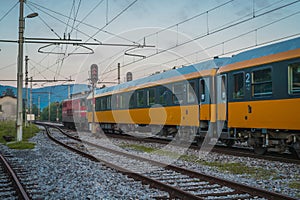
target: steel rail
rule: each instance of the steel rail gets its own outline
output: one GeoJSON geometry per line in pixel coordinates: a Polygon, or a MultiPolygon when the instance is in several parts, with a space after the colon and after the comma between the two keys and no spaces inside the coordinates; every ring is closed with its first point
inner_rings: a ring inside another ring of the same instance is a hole
{"type": "MultiPolygon", "coordinates": [[[[68,137],[74,139],[74,140],[83,142],[83,143],[94,147],[99,148],[115,153],[119,154],[136,159],[137,159],[151,163],[159,166],[163,166],[167,169],[168,169],[181,173],[188,175],[195,178],[203,179],[207,181],[212,181],[217,183],[221,185],[225,185],[233,188],[239,191],[245,192],[251,194],[251,195],[255,195],[269,199],[280,199],[291,200],[295,200],[295,198],[287,196],[286,195],[270,191],[265,190],[255,187],[250,186],[232,181],[200,173],[173,165],[167,165],[163,163],[145,158],[126,153],[100,146],[96,144],[86,141],[82,141],[81,139],[71,136],[67,134],[60,128],[55,126],[56,125],[50,125],[53,127],[57,129],[63,134],[68,137]]],[[[130,174],[134,174],[144,179],[148,178],[134,172],[130,172],[130,174]]],[[[167,190],[170,194],[171,190],[176,188],[171,187],[167,190]]],[[[119,168],[122,173],[124,169],[119,167],[120,166],[112,166],[119,168]]],[[[157,181],[155,181],[153,186],[158,186],[156,185],[160,183],[157,181]]],[[[108,164],[110,164],[105,161],[104,162],[108,164]]]]}
{"type": "Polygon", "coordinates": [[[20,199],[26,200],[30,200],[30,198],[26,191],[20,182],[17,176],[14,171],[11,167],[8,162],[2,154],[0,154],[0,159],[3,164],[4,167],[8,173],[12,180],[14,184],[16,190],[20,199]]]}
{"type": "MultiPolygon", "coordinates": [[[[194,195],[172,186],[163,183],[145,176],[140,174],[121,167],[101,159],[99,159],[91,155],[74,148],[63,143],[57,140],[53,137],[51,135],[49,130],[47,126],[55,128],[61,131],[63,131],[61,129],[52,125],[38,123],[36,124],[41,125],[45,127],[47,135],[48,135],[50,139],[59,144],[70,150],[75,152],[94,161],[103,163],[108,167],[112,168],[123,174],[125,174],[132,178],[136,180],[142,181],[144,183],[151,185],[152,187],[160,189],[164,191],[168,192],[171,198],[179,198],[186,199],[195,200],[204,199],[202,198],[194,195]]],[[[71,138],[74,139],[78,141],[82,141],[80,139],[73,137],[71,138]]]]}

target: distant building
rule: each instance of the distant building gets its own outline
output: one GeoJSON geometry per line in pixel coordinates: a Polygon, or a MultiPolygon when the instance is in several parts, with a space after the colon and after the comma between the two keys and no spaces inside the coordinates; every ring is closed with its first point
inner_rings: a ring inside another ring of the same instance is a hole
{"type": "Polygon", "coordinates": [[[1,96],[0,99],[0,119],[1,121],[6,120],[14,120],[16,119],[17,105],[17,98],[13,96],[1,96]]]}

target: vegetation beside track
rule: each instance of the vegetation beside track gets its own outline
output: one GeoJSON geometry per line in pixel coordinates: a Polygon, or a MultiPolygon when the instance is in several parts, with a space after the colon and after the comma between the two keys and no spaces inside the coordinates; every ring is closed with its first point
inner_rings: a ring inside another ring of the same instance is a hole
{"type": "Polygon", "coordinates": [[[13,121],[1,121],[0,124],[0,143],[7,145],[9,148],[18,149],[32,149],[35,147],[35,143],[29,142],[28,140],[34,136],[40,131],[38,127],[33,124],[29,124],[28,127],[23,126],[23,135],[22,133],[23,140],[20,142],[16,142],[17,135],[15,122],[13,121]],[[4,138],[4,137],[11,138],[11,141],[6,141],[4,138]]]}
{"type": "Polygon", "coordinates": [[[253,166],[247,166],[247,165],[243,163],[231,162],[212,161],[211,162],[199,159],[199,157],[192,155],[179,155],[178,153],[174,152],[157,149],[140,145],[133,144],[127,145],[129,144],[125,144],[120,146],[123,148],[126,148],[142,152],[153,153],[159,155],[167,156],[173,158],[178,158],[185,161],[192,162],[212,167],[216,168],[218,171],[222,171],[227,172],[234,174],[240,174],[238,175],[244,174],[253,178],[260,179],[276,179],[277,177],[277,172],[274,170],[260,168],[253,166]]]}

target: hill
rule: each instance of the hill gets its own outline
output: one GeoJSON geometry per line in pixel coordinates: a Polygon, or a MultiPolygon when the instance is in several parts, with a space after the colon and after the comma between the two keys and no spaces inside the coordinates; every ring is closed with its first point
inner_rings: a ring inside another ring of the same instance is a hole
{"type": "MultiPolygon", "coordinates": [[[[47,107],[49,103],[49,96],[50,98],[50,102],[61,102],[69,97],[69,91],[70,89],[70,94],[74,94],[79,93],[83,91],[89,91],[89,89],[88,85],[82,84],[71,84],[69,85],[48,86],[46,87],[40,88],[36,88],[32,89],[32,103],[38,106],[39,104],[38,102],[40,98],[40,106],[41,110],[45,107],[47,107]]],[[[8,86],[0,85],[0,96],[4,95],[7,89],[11,89],[14,93],[16,97],[17,92],[17,88],[10,86],[8,86]]],[[[24,87],[23,92],[23,99],[25,99],[26,94],[26,90],[24,87]]],[[[29,100],[29,95],[30,89],[28,89],[28,102],[29,100]]]]}

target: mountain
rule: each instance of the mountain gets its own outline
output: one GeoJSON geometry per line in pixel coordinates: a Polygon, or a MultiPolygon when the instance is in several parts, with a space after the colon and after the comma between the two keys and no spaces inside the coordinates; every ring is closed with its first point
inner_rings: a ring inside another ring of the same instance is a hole
{"type": "MultiPolygon", "coordinates": [[[[49,105],[49,96],[50,98],[50,102],[61,102],[69,97],[69,89],[71,95],[85,91],[89,91],[90,90],[88,86],[89,85],[81,84],[71,84],[69,85],[48,86],[46,87],[40,88],[36,88],[32,89],[32,104],[35,104],[37,107],[39,104],[38,102],[40,98],[40,106],[41,110],[49,105]]],[[[10,86],[8,86],[0,85],[0,96],[4,95],[7,90],[7,89],[11,89],[15,95],[16,97],[17,93],[17,88],[10,86]]],[[[26,95],[26,90],[27,89],[23,88],[23,99],[25,99],[26,95]]],[[[29,103],[29,98],[30,88],[28,88],[28,101],[29,103]]]]}

